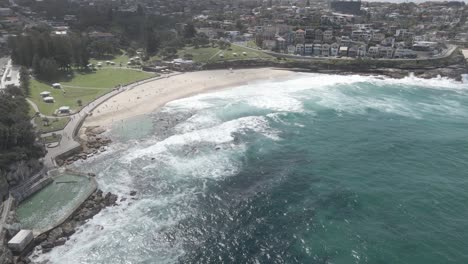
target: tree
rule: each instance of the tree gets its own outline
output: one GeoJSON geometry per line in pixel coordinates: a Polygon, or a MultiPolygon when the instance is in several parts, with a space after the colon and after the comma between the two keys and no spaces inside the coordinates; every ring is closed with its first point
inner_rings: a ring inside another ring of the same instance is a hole
{"type": "Polygon", "coordinates": [[[128,53],[126,54],[130,57],[132,57],[136,55],[136,51],[133,47],[129,47],[126,52],[128,53]]]}
{"type": "Polygon", "coordinates": [[[49,126],[50,122],[49,118],[47,117],[43,117],[42,120],[44,124],[44,126],[49,126]]]}
{"type": "Polygon", "coordinates": [[[161,55],[166,59],[172,58],[177,53],[177,49],[176,49],[172,47],[167,47],[162,50],[161,55]]]}
{"type": "Polygon", "coordinates": [[[220,40],[218,42],[218,47],[219,45],[220,49],[229,49],[231,47],[231,43],[226,41],[220,40]]]}
{"type": "Polygon", "coordinates": [[[77,100],[77,105],[81,107],[82,105],[82,100],[80,99],[77,100]]]}
{"type": "Polygon", "coordinates": [[[33,72],[38,75],[40,75],[41,66],[40,63],[40,56],[39,58],[38,54],[35,54],[33,58],[32,65],[33,72]]]}
{"type": "Polygon", "coordinates": [[[159,38],[153,30],[149,28],[148,27],[145,31],[145,40],[146,52],[149,54],[153,54],[157,52],[160,46],[160,42],[159,38]]]}
{"type": "Polygon", "coordinates": [[[36,160],[34,164],[39,165],[38,159],[45,154],[42,146],[36,143],[36,134],[30,122],[30,117],[28,116],[29,106],[24,97],[23,91],[16,87],[6,87],[0,95],[0,180],[7,181],[6,175],[10,181],[15,175],[15,170],[21,167],[23,170],[23,176],[25,171],[33,173],[39,167],[33,166],[32,160],[36,160]]]}
{"type": "Polygon", "coordinates": [[[24,66],[20,68],[20,87],[27,96],[31,95],[30,94],[30,78],[29,73],[26,67],[25,68],[24,66]]]}
{"type": "Polygon", "coordinates": [[[58,66],[55,60],[54,59],[43,58],[40,62],[40,71],[38,77],[43,80],[47,81],[51,81],[57,78],[59,74],[58,70],[58,66]]]}
{"type": "Polygon", "coordinates": [[[186,60],[192,60],[193,59],[193,55],[189,53],[185,54],[184,54],[183,58],[186,60]]]}
{"type": "Polygon", "coordinates": [[[184,29],[184,38],[189,39],[194,38],[196,34],[196,30],[194,25],[191,23],[190,23],[186,25],[184,29]]]}
{"type": "Polygon", "coordinates": [[[244,32],[246,27],[245,26],[241,20],[237,20],[236,23],[236,29],[241,32],[244,32]]]}

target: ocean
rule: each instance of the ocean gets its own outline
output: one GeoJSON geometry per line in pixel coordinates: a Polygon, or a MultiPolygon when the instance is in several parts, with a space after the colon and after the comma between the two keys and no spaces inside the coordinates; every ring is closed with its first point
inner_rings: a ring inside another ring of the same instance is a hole
{"type": "Polygon", "coordinates": [[[74,165],[85,172],[95,172],[101,188],[127,198],[118,206],[106,209],[83,226],[66,244],[40,256],[39,260],[48,258],[54,263],[97,263],[102,264],[135,263],[335,263],[468,263],[468,85],[442,78],[427,80],[410,77],[399,80],[380,77],[350,75],[346,76],[297,73],[289,80],[265,81],[174,101],[168,104],[158,112],[115,124],[110,134],[114,142],[106,153],[74,165]],[[130,190],[137,190],[136,200],[129,196],[130,190]]]}

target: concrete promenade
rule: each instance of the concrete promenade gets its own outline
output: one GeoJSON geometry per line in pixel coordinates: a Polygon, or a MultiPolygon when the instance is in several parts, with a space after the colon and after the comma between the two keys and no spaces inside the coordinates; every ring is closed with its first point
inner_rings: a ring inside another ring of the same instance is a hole
{"type": "MultiPolygon", "coordinates": [[[[52,132],[57,135],[61,135],[61,140],[59,146],[55,147],[47,148],[47,153],[44,159],[44,163],[47,168],[51,169],[56,167],[55,158],[68,152],[78,149],[80,146],[78,135],[79,130],[87,116],[98,106],[119,93],[132,89],[142,84],[154,81],[162,78],[166,78],[180,73],[174,73],[172,74],[164,75],[140,81],[129,84],[117,90],[114,90],[98,98],[84,107],[78,112],[69,116],[71,119],[63,130],[52,132]]],[[[52,133],[48,133],[43,136],[52,135],[52,133]]]]}

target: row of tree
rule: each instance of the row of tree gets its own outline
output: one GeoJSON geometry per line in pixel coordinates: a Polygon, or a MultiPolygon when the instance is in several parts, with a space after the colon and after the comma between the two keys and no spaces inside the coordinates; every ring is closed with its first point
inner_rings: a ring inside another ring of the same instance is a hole
{"type": "Polygon", "coordinates": [[[87,47],[89,43],[88,38],[76,34],[72,34],[65,36],[52,36],[48,30],[41,31],[37,30],[31,30],[25,34],[9,38],[9,47],[11,50],[11,57],[14,63],[23,66],[33,69],[35,73],[40,79],[51,80],[57,76],[59,70],[64,71],[69,71],[72,66],[80,68],[86,67],[89,62],[89,51],[87,47]]]}

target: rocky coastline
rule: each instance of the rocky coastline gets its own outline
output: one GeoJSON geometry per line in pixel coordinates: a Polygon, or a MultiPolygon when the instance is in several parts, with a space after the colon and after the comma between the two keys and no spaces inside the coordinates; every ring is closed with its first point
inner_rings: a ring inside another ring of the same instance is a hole
{"type": "Polygon", "coordinates": [[[61,159],[57,159],[57,166],[63,166],[70,165],[76,161],[81,160],[85,160],[100,153],[105,152],[107,147],[112,141],[111,139],[103,134],[106,130],[98,126],[89,127],[85,128],[83,133],[80,136],[81,151],[78,153],[67,158],[63,160],[61,159]]]}
{"type": "Polygon", "coordinates": [[[446,60],[424,62],[423,60],[419,66],[417,61],[404,62],[392,61],[386,64],[377,60],[363,61],[356,60],[354,61],[344,61],[347,63],[335,64],[325,61],[286,61],[279,59],[278,61],[266,60],[243,60],[220,62],[203,65],[203,69],[240,69],[266,67],[270,67],[301,72],[308,72],[345,75],[355,74],[366,75],[381,75],[399,79],[413,75],[416,77],[428,79],[442,77],[453,79],[457,81],[462,81],[462,74],[468,74],[468,66],[463,56],[457,53],[446,60]]]}
{"type": "MultiPolygon", "coordinates": [[[[19,264],[34,263],[38,263],[45,264],[50,263],[46,260],[41,262],[34,262],[34,258],[36,258],[37,254],[50,252],[53,248],[64,245],[77,230],[77,228],[81,226],[91,219],[106,207],[110,207],[118,205],[118,196],[109,192],[105,194],[100,190],[98,189],[91,195],[88,198],[71,216],[60,225],[51,230],[40,235],[35,238],[27,257],[19,257],[15,263],[19,264]]],[[[132,191],[129,193],[130,199],[135,199],[136,191],[132,191]]],[[[122,197],[119,201],[124,201],[128,199],[127,197],[122,197]]]]}

